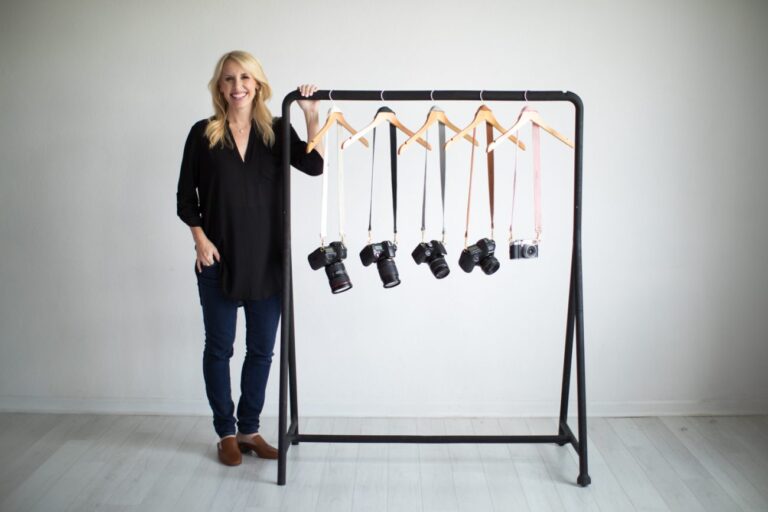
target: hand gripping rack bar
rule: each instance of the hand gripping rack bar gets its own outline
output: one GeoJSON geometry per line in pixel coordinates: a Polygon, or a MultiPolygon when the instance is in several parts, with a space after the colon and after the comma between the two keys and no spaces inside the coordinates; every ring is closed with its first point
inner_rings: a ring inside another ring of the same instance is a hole
{"type": "MultiPolygon", "coordinates": [[[[583,291],[581,239],[583,133],[583,105],[579,96],[572,92],[564,91],[418,90],[334,90],[332,99],[347,101],[486,101],[551,101],[572,103],[575,110],[574,202],[572,254],[559,421],[558,435],[334,435],[300,434],[298,413],[291,247],[291,217],[290,144],[283,144],[283,270],[283,293],[280,350],[278,447],[279,454],[277,484],[286,484],[287,452],[290,445],[296,445],[300,442],[400,443],[554,443],[562,446],[570,442],[580,458],[577,482],[581,487],[591,484],[587,461],[587,431],[583,310],[583,291]],[[578,439],[574,434],[567,421],[574,339],[575,333],[576,361],[578,439]],[[290,391],[290,425],[287,424],[287,408],[290,391]]],[[[299,91],[293,91],[285,96],[282,104],[283,140],[290,140],[290,105],[301,98],[299,91]]],[[[307,99],[330,100],[329,90],[320,90],[307,99]]]]}

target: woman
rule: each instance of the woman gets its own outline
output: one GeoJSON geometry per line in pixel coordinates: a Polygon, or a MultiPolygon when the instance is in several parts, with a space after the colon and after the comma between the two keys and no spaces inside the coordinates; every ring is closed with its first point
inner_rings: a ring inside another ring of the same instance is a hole
{"type": "MultiPolygon", "coordinates": [[[[277,459],[277,451],[258,434],[259,423],[281,309],[281,254],[282,148],[285,143],[291,144],[291,165],[310,175],[320,175],[323,169],[322,149],[306,153],[306,145],[290,127],[290,141],[283,141],[282,118],[273,118],[265,103],[271,97],[271,89],[259,62],[247,52],[233,51],[220,57],[209,85],[215,114],[193,125],[185,144],[177,192],[177,214],[191,228],[196,250],[195,269],[205,329],[203,371],[207,395],[213,414],[213,426],[220,439],[217,444],[219,461],[227,465],[241,464],[241,453],[255,452],[260,458],[277,459]],[[229,361],[233,353],[238,306],[244,307],[246,326],[246,353],[241,376],[241,394],[237,408],[237,421],[230,390],[229,361]]],[[[308,139],[319,131],[317,100],[298,100],[306,119],[308,139]]],[[[310,96],[318,89],[313,85],[303,85],[298,88],[303,96],[310,96]]]]}

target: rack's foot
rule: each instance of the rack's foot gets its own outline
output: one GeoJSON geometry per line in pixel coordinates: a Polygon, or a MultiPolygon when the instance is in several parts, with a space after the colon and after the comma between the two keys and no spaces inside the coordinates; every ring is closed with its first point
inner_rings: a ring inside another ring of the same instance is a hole
{"type": "Polygon", "coordinates": [[[577,483],[582,487],[585,487],[591,484],[591,479],[589,475],[587,474],[582,474],[584,475],[579,475],[577,479],[577,483]]]}
{"type": "Polygon", "coordinates": [[[299,441],[297,440],[295,440],[291,442],[291,446],[292,445],[294,446],[299,444],[299,441]]]}

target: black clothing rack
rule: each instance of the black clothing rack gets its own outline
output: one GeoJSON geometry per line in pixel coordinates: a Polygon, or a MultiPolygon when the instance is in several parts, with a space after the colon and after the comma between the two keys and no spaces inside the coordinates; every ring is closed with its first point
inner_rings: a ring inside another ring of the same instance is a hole
{"type": "MultiPolygon", "coordinates": [[[[555,443],[561,446],[570,443],[579,455],[579,472],[577,483],[582,487],[590,484],[587,461],[587,427],[585,379],[581,239],[583,133],[583,105],[579,96],[572,92],[561,91],[395,90],[332,90],[333,100],[354,101],[548,101],[571,102],[575,108],[575,135],[573,239],[564,359],[558,433],[554,435],[324,435],[299,433],[298,416],[293,291],[292,287],[290,145],[283,144],[283,223],[284,236],[283,259],[283,291],[280,354],[279,394],[278,485],[285,485],[288,447],[302,442],[399,443],[555,443]],[[576,348],[578,439],[574,434],[567,421],[574,339],[574,333],[576,348]],[[287,409],[290,390],[290,426],[287,422],[287,409]]],[[[282,102],[283,140],[290,140],[290,103],[303,98],[298,91],[291,91],[282,102]]],[[[307,99],[331,100],[328,90],[320,90],[307,99]]]]}

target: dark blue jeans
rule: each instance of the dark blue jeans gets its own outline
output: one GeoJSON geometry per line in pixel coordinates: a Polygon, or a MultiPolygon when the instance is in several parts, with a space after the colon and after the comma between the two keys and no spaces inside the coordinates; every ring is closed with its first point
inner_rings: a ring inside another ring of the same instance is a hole
{"type": "Polygon", "coordinates": [[[210,266],[202,266],[202,272],[196,272],[205,329],[205,346],[203,356],[203,371],[207,396],[213,415],[213,423],[215,430],[220,437],[235,434],[236,429],[245,434],[259,432],[259,419],[264,403],[266,387],[272,359],[276,333],[281,311],[280,294],[261,300],[235,300],[224,297],[221,290],[220,264],[216,262],[210,266]],[[237,310],[240,305],[244,307],[246,328],[246,352],[241,375],[241,394],[237,409],[237,422],[234,415],[234,404],[231,397],[229,361],[232,356],[236,330],[237,310]]]}

